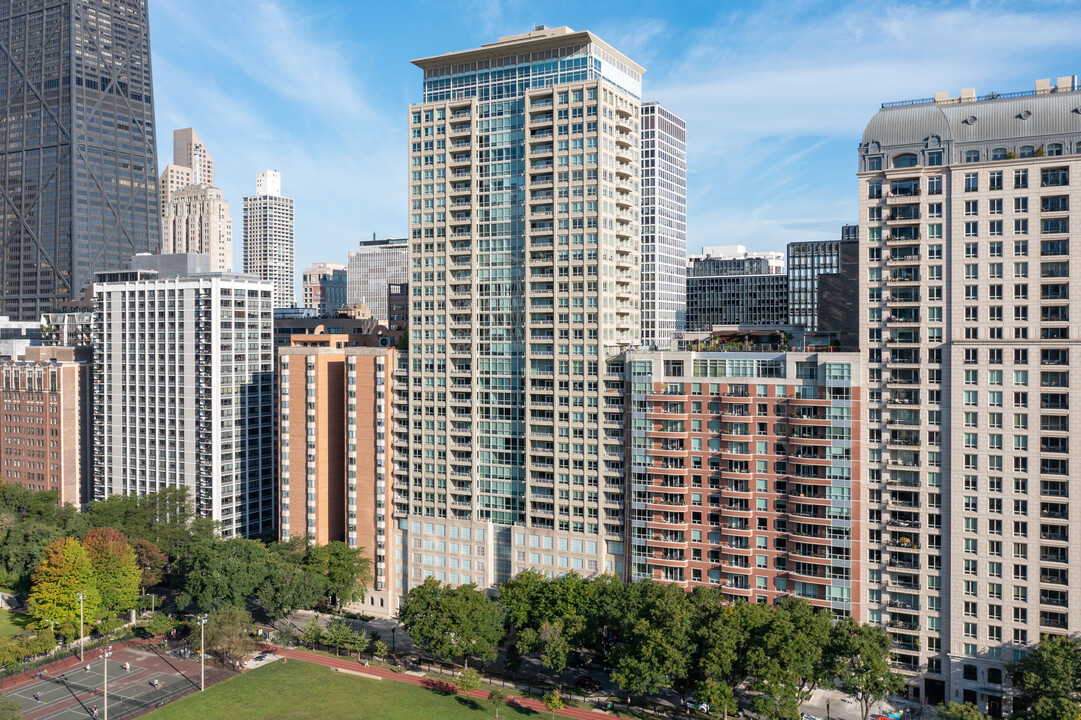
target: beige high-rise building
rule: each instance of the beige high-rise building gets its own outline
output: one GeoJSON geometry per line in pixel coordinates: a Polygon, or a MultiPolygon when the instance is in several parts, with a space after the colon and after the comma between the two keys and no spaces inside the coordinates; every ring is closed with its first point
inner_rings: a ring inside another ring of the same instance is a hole
{"type": "Polygon", "coordinates": [[[159,184],[161,199],[162,252],[167,254],[180,253],[200,253],[210,257],[210,272],[233,272],[233,230],[229,204],[220,189],[214,187],[214,161],[207,149],[192,128],[173,131],[174,159],[162,173],[159,184]]]}
{"type": "Polygon", "coordinates": [[[244,271],[258,276],[273,283],[275,308],[295,308],[294,225],[294,201],[281,195],[281,176],[277,171],[265,170],[256,173],[256,195],[244,197],[243,254],[244,271]]]}
{"type": "Polygon", "coordinates": [[[863,368],[867,481],[864,485],[869,573],[866,620],[883,623],[892,637],[895,666],[910,674],[910,697],[931,704],[946,700],[975,703],[992,718],[1012,716],[1007,666],[1047,634],[1077,634],[1081,629],[1076,543],[1081,531],[1081,494],[1073,488],[1081,442],[1076,432],[1081,422],[1074,369],[1081,366],[1081,346],[1069,320],[1081,318],[1081,297],[1076,291],[1081,249],[1071,212],[1081,207],[1081,93],[1075,77],[1037,81],[1035,91],[979,97],[974,91],[885,105],[867,124],[859,150],[861,340],[867,353],[863,368]]]}
{"type": "Polygon", "coordinates": [[[587,576],[606,571],[622,574],[625,548],[623,409],[619,352],[640,339],[639,115],[642,68],[591,33],[544,26],[473,49],[414,61],[424,72],[423,102],[409,108],[410,295],[409,384],[399,396],[401,414],[396,413],[396,441],[409,453],[396,454],[395,511],[404,554],[396,569],[405,591],[430,576],[453,583],[475,582],[488,587],[529,566],[556,573],[577,569],[587,576]]]}

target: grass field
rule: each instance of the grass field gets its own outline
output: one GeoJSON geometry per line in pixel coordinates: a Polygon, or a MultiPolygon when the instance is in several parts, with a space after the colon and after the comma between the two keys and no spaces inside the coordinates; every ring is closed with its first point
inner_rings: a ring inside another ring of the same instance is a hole
{"type": "Polygon", "coordinates": [[[16,635],[19,631],[23,629],[30,619],[26,614],[18,613],[5,609],[0,609],[0,637],[11,637],[16,635]]]}
{"type": "MultiPolygon", "coordinates": [[[[422,718],[437,718],[449,720],[479,720],[493,717],[493,707],[490,703],[441,694],[431,690],[390,680],[376,681],[336,672],[326,667],[302,662],[290,662],[286,664],[274,663],[224,681],[146,716],[154,720],[202,720],[206,718],[244,718],[248,720],[304,720],[308,719],[370,717],[382,720],[416,720],[422,718]]],[[[537,716],[535,712],[508,707],[500,711],[500,718],[517,718],[527,714],[537,716]]]]}

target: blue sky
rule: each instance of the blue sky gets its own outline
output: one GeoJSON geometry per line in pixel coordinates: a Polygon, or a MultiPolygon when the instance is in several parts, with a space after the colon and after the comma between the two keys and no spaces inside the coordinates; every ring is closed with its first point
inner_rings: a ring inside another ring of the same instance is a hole
{"type": "Polygon", "coordinates": [[[1032,89],[1035,79],[1081,74],[1081,43],[1076,42],[1081,6],[1073,2],[765,2],[560,2],[476,1],[366,2],[342,0],[152,0],[151,29],[160,165],[172,159],[171,130],[192,125],[215,156],[217,183],[233,206],[236,267],[240,269],[242,197],[253,192],[255,171],[270,168],[282,171],[283,193],[296,199],[296,273],[315,261],[345,262],[346,254],[360,239],[404,235],[406,223],[406,109],[420,99],[421,75],[410,59],[469,48],[543,24],[592,31],[645,67],[643,99],[657,99],[688,121],[688,245],[692,252],[708,244],[744,244],[755,250],[782,250],[790,240],[834,238],[843,223],[856,221],[855,153],[863,128],[880,103],[975,87],[979,94],[1032,89]]]}

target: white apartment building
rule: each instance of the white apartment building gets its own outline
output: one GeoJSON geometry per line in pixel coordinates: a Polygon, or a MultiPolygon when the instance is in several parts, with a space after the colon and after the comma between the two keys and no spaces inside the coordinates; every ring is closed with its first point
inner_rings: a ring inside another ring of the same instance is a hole
{"type": "Polygon", "coordinates": [[[100,273],[94,287],[94,444],[92,501],[118,494],[148,494],[166,487],[188,487],[200,514],[221,522],[223,536],[268,536],[275,529],[274,456],[274,382],[271,285],[252,276],[216,274],[161,278],[152,270],[100,273]]]}
{"type": "Polygon", "coordinates": [[[404,551],[395,568],[404,592],[430,575],[453,583],[474,581],[486,587],[530,566],[552,572],[623,573],[625,517],[621,349],[640,342],[640,98],[642,68],[589,32],[542,27],[473,49],[413,61],[424,71],[424,99],[409,112],[410,291],[408,377],[396,409],[395,513],[404,551]]]}
{"type": "Polygon", "coordinates": [[[1006,666],[1046,634],[1081,631],[1075,543],[1081,532],[1081,493],[1071,487],[1070,463],[1081,454],[1081,440],[1068,433],[1079,426],[1081,349],[1069,317],[1081,318],[1080,295],[1070,290],[1081,266],[1081,242],[1072,239],[1081,227],[1070,213],[1081,206],[1081,97],[1075,77],[1037,82],[1035,92],[980,96],[966,89],[956,98],[940,92],[932,99],[884,105],[867,125],[859,150],[862,335],[867,351],[862,384],[867,396],[865,429],[868,577],[867,620],[888,625],[897,666],[910,673],[910,695],[931,704],[944,700],[976,703],[993,718],[1012,713],[1006,666]]]}
{"type": "Polygon", "coordinates": [[[373,240],[361,241],[357,250],[348,252],[346,280],[347,286],[347,301],[349,305],[367,304],[373,318],[383,325],[389,325],[388,285],[407,283],[409,279],[409,242],[405,238],[373,240]]]}
{"type": "Polygon", "coordinates": [[[641,106],[642,280],[642,344],[666,348],[670,346],[673,334],[684,330],[686,326],[687,255],[686,224],[686,122],[655,101],[641,106]]]}
{"type": "Polygon", "coordinates": [[[274,284],[274,308],[295,308],[294,225],[294,201],[281,195],[281,176],[277,171],[265,170],[256,173],[256,195],[244,198],[243,253],[244,271],[274,284]]]}

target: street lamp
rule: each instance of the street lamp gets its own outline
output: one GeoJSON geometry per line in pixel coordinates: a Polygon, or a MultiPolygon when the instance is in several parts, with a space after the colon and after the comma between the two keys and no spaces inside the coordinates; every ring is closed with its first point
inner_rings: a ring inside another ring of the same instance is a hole
{"type": "Polygon", "coordinates": [[[200,627],[200,674],[201,678],[200,683],[200,690],[201,692],[205,690],[205,662],[204,639],[204,628],[208,618],[207,613],[197,617],[196,620],[200,627]]]}
{"type": "Polygon", "coordinates": [[[80,663],[84,662],[84,648],[85,644],[83,641],[83,605],[85,598],[85,593],[81,592],[76,595],[80,603],[80,663]]]}
{"type": "Polygon", "coordinates": [[[112,647],[110,644],[107,649],[102,651],[99,656],[103,661],[104,682],[103,693],[103,700],[104,720],[108,720],[108,697],[107,692],[108,688],[107,679],[107,673],[108,659],[112,654],[112,647]]]}
{"type": "Polygon", "coordinates": [[[391,630],[392,632],[392,655],[396,655],[396,627],[392,626],[391,630]]]}

